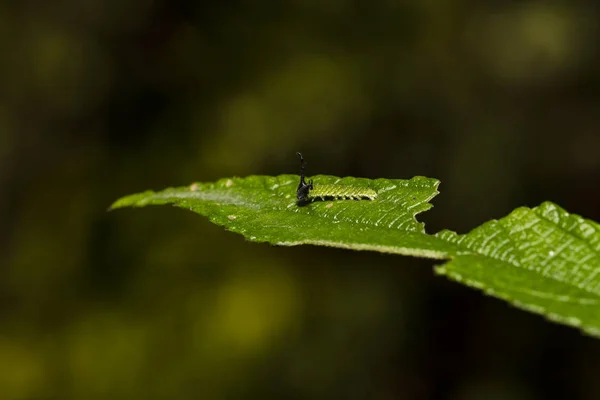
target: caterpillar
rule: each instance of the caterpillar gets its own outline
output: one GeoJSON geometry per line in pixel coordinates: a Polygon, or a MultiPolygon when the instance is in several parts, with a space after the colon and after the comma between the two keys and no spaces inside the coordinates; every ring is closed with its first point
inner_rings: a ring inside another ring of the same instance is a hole
{"type": "Polygon", "coordinates": [[[300,152],[296,152],[301,161],[300,180],[296,193],[298,201],[303,203],[310,202],[317,199],[323,200],[328,199],[348,199],[359,200],[363,199],[374,200],[377,198],[377,194],[374,190],[367,188],[363,188],[344,185],[314,185],[313,180],[309,180],[307,184],[305,177],[305,168],[306,162],[300,152]]]}

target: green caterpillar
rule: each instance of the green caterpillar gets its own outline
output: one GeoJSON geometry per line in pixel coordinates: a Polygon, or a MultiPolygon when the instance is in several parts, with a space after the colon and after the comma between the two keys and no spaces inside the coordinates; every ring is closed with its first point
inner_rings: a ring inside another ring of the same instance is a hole
{"type": "Polygon", "coordinates": [[[313,185],[313,179],[306,183],[304,173],[306,163],[301,153],[297,152],[301,162],[300,182],[297,189],[297,197],[300,202],[309,202],[318,199],[322,200],[331,199],[345,199],[362,200],[360,199],[374,200],[377,198],[377,194],[373,189],[341,185],[313,185]]]}

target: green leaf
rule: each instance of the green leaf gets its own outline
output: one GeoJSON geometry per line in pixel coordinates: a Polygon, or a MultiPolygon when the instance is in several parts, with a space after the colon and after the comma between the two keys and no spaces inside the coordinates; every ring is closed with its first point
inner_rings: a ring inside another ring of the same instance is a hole
{"type": "Polygon", "coordinates": [[[448,264],[435,268],[437,272],[453,279],[484,291],[489,294],[506,300],[521,308],[544,315],[555,321],[580,328],[592,335],[600,337],[600,225],[577,215],[570,214],[553,203],[546,202],[535,208],[518,208],[505,218],[487,223],[465,235],[458,235],[449,231],[440,232],[437,236],[445,241],[456,244],[458,251],[448,264]]]}
{"type": "Polygon", "coordinates": [[[447,244],[435,237],[424,233],[424,225],[415,219],[415,215],[432,207],[429,202],[438,192],[439,181],[431,178],[417,177],[410,180],[343,178],[321,175],[313,177],[316,185],[338,184],[348,186],[370,188],[378,193],[377,200],[345,200],[317,201],[301,206],[297,205],[296,192],[299,179],[297,175],[281,175],[276,177],[264,176],[225,179],[212,183],[197,183],[187,187],[171,188],[158,192],[149,191],[125,197],[114,203],[111,208],[170,203],[206,216],[214,223],[234,232],[240,233],[250,240],[288,246],[306,244],[313,244],[359,250],[372,250],[382,252],[437,258],[447,258],[447,244]]]}
{"type": "Polygon", "coordinates": [[[342,178],[321,175],[313,177],[316,185],[334,184],[374,189],[378,196],[376,200],[345,200],[315,201],[302,206],[297,203],[295,194],[298,183],[298,175],[282,175],[277,177],[261,176],[223,179],[214,183],[196,183],[188,187],[171,188],[158,192],[149,191],[124,197],[113,204],[112,209],[129,206],[138,207],[154,204],[172,204],[206,216],[216,224],[243,235],[249,240],[280,245],[310,244],[451,260],[435,269],[438,273],[510,302],[518,307],[541,314],[552,320],[579,328],[600,338],[600,226],[596,223],[568,213],[552,203],[545,203],[535,209],[519,208],[503,219],[491,221],[465,235],[444,231],[434,235],[425,234],[424,225],[415,219],[416,215],[431,208],[430,200],[438,194],[438,180],[418,176],[409,180],[342,178]]]}

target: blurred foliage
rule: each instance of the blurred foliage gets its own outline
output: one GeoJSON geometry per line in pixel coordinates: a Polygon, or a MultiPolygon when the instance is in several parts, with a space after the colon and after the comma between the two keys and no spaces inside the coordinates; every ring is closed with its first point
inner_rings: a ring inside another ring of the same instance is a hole
{"type": "Polygon", "coordinates": [[[432,276],[429,262],[316,248],[288,249],[254,245],[174,209],[112,214],[104,212],[113,199],[130,192],[233,175],[296,173],[295,150],[309,154],[313,173],[398,178],[422,175],[441,179],[443,198],[426,219],[432,232],[446,226],[462,232],[521,205],[551,200],[576,213],[600,221],[599,95],[598,8],[593,1],[466,2],[406,1],[355,2],[298,0],[285,2],[69,1],[0,3],[0,81],[0,393],[2,399],[187,398],[496,398],[533,399],[551,397],[597,399],[599,344],[567,328],[557,327],[432,276]]]}

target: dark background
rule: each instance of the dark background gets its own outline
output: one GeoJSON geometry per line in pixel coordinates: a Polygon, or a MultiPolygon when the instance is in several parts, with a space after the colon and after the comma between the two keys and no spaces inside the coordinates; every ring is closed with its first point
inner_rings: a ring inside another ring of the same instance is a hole
{"type": "Polygon", "coordinates": [[[66,0],[1,2],[0,16],[0,399],[222,399],[226,398],[353,399],[600,399],[600,342],[432,274],[433,261],[315,247],[282,248],[250,243],[189,212],[168,207],[105,212],[113,200],[125,194],[236,175],[298,173],[297,150],[305,152],[310,174],[398,178],[426,175],[443,181],[433,209],[420,217],[431,233],[446,228],[463,233],[492,218],[500,218],[519,206],[534,206],[548,199],[575,213],[600,221],[600,52],[599,11],[594,1],[325,1],[321,0],[255,1],[66,0]]]}

